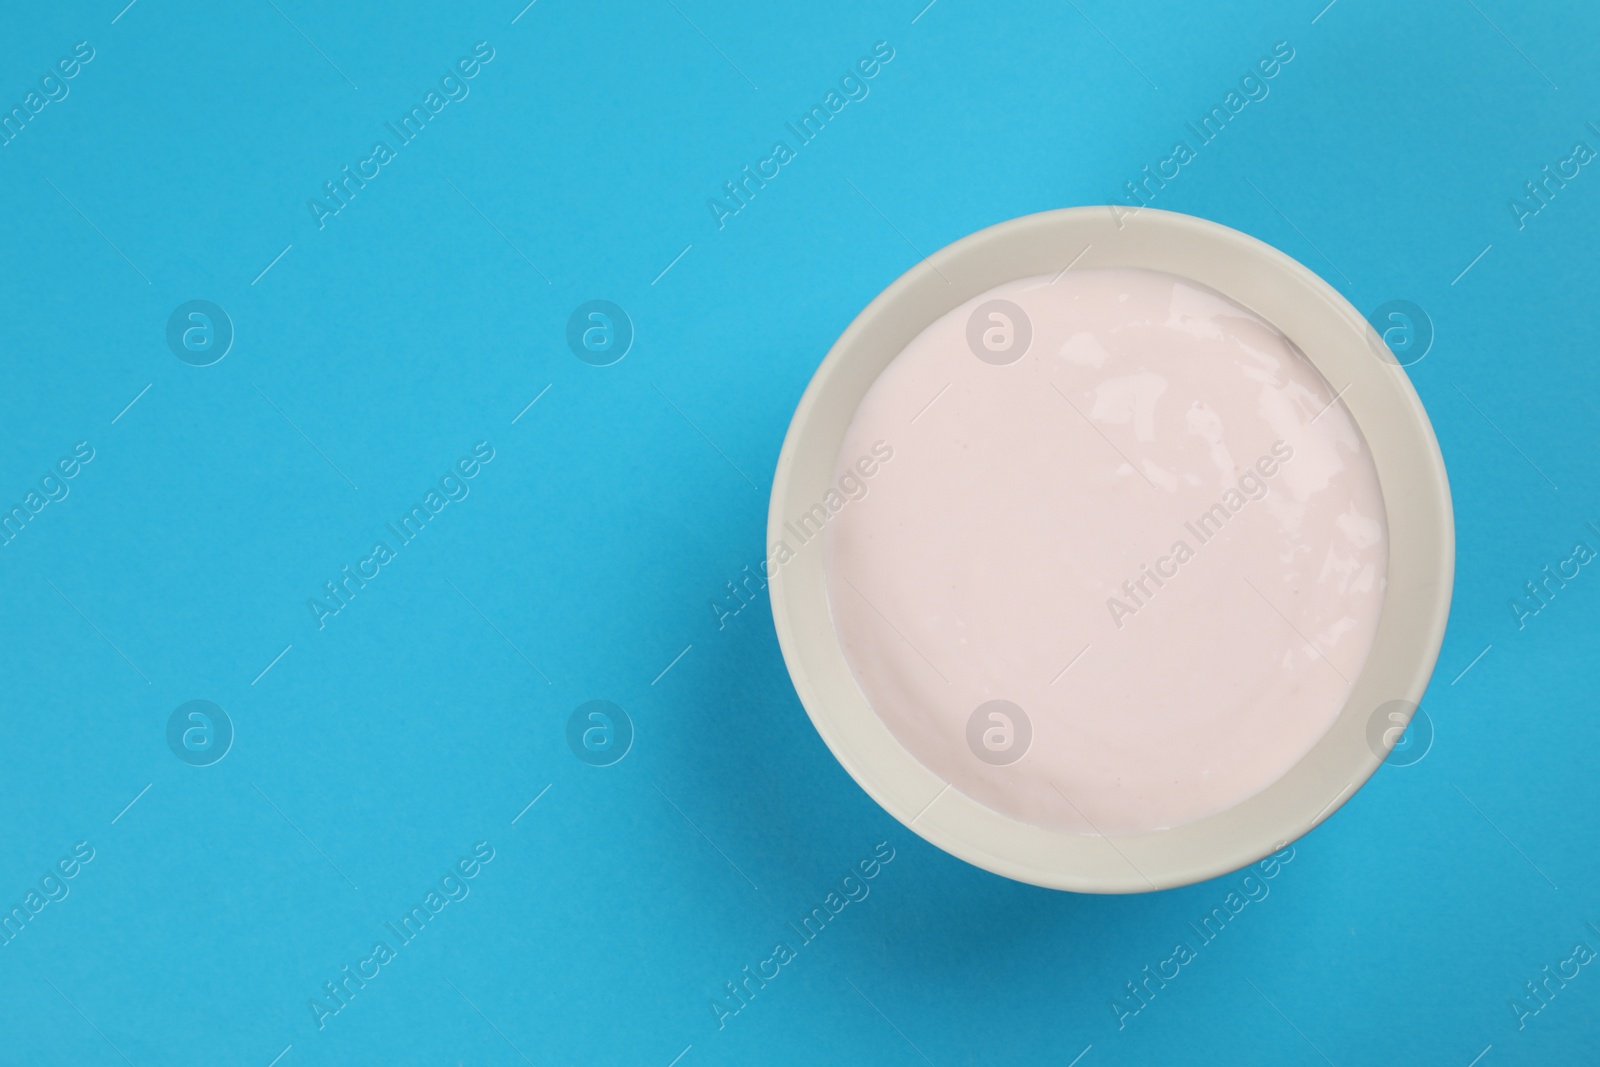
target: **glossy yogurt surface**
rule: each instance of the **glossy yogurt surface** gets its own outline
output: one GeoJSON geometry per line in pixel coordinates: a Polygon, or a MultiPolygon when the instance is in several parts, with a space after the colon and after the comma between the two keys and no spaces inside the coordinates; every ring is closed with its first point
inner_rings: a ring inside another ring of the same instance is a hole
{"type": "Polygon", "coordinates": [[[1181,825],[1232,807],[1270,785],[1307,753],[1335,720],[1370,650],[1383,598],[1387,560],[1385,511],[1369,448],[1335,391],[1276,328],[1211,290],[1170,275],[1138,270],[1089,269],[1007,283],[931,323],[886,369],[859,406],[837,459],[835,486],[795,531],[823,535],[831,611],[849,665],[876,714],[923,765],[981,804],[1026,822],[1087,834],[1123,835],[1181,825]]]}

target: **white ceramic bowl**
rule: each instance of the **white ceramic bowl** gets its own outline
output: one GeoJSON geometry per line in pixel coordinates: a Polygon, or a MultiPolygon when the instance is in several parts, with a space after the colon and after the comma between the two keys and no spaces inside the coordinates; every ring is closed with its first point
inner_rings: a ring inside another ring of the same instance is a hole
{"type": "Polygon", "coordinates": [[[888,812],[936,846],[981,868],[1036,885],[1082,892],[1140,892],[1194,883],[1246,866],[1307,832],[1344,802],[1379,766],[1426,689],[1443,638],[1453,579],[1454,535],[1447,477],[1430,422],[1405,373],[1364,317],[1321,278],[1287,255],[1240,232],[1197,218],[1163,211],[1079,207],[1010,220],[963,238],[918,263],[877,296],[844,331],[814,375],[794,414],[778,463],[769,510],[769,545],[782,541],[785,518],[802,513],[830,489],[841,440],[864,394],[907,343],[941,315],[997,285],[1066,268],[1142,267],[1186,277],[1221,293],[1275,325],[1337,390],[1370,446],[1387,513],[1389,563],[1384,602],[1372,651],[1336,722],[1310,752],[1274,785],[1230,809],[1173,829],[1110,838],[1052,831],[1002,815],[955,790],[911,755],[873,711],[850,670],[833,627],[820,538],[770,570],[770,594],[777,634],[795,688],[821,736],[852,777],[888,812]]]}

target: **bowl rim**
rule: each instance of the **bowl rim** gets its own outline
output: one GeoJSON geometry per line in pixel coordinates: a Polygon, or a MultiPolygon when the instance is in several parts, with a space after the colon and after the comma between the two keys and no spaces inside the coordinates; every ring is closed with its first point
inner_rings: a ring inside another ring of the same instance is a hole
{"type": "Polygon", "coordinates": [[[1454,529],[1447,473],[1430,421],[1405,371],[1368,321],[1331,285],[1285,252],[1220,223],[1160,209],[1105,207],[1063,208],[1011,219],[960,238],[914,264],[873,299],[843,331],[813,375],[790,422],[774,475],[768,515],[768,581],[775,628],[789,673],[807,714],[835,757],[876,802],[912,831],[950,854],[1007,878],[1056,889],[1102,893],[1144,892],[1191,884],[1234,871],[1285,847],[1331,815],[1376,771],[1398,738],[1396,711],[1408,724],[1428,685],[1444,637],[1454,578],[1454,529]],[[1063,270],[1137,266],[1190,278],[1240,304],[1278,328],[1329,382],[1370,445],[1386,510],[1390,555],[1385,592],[1372,650],[1335,722],[1310,751],[1275,783],[1229,809],[1170,829],[1111,837],[1056,831],[1012,819],[966,796],[929,770],[897,740],[869,705],[843,655],[829,611],[822,551],[814,547],[820,535],[786,553],[789,517],[805,513],[830,487],[842,437],[867,389],[913,337],[943,314],[1006,282],[1063,270]]]}

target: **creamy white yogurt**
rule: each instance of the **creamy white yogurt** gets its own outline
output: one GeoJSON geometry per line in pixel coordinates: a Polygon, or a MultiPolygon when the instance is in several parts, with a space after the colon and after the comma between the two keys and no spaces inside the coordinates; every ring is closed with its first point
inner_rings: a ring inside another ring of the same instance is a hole
{"type": "Polygon", "coordinates": [[[1372,645],[1384,593],[1387,553],[1385,510],[1368,446],[1333,389],[1275,328],[1226,298],[1191,282],[1149,270],[1084,270],[1008,283],[931,323],[885,370],[856,411],[839,453],[836,484],[867,455],[893,454],[877,467],[868,492],[828,517],[824,547],[832,614],[848,663],[874,710],[917,760],[969,797],[1027,823],[1091,834],[1128,834],[1181,825],[1227,809],[1269,786],[1307,753],[1335,720],[1372,645]]]}

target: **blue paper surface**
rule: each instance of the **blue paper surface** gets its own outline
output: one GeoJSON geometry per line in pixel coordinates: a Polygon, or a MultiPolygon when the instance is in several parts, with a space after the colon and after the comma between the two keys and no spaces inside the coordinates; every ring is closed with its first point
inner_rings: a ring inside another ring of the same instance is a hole
{"type": "Polygon", "coordinates": [[[427,5],[76,1],[9,12],[1,40],[0,503],[13,518],[0,553],[4,605],[0,875],[0,1062],[23,1064],[715,1064],[1576,1063],[1594,1060],[1600,1016],[1600,912],[1593,670],[1600,577],[1573,549],[1600,549],[1596,467],[1597,212],[1600,99],[1593,5],[1467,0],[1378,3],[839,2],[768,7],[695,0],[427,5]],[[922,256],[978,228],[1041,209],[1124,200],[1128,184],[1177,167],[1146,199],[1253,233],[1314,268],[1365,313],[1400,299],[1422,308],[1432,344],[1410,368],[1450,469],[1459,542],[1454,610],[1425,711],[1434,739],[1420,762],[1388,766],[1247,894],[1239,875],[1160,894],[1101,899],[1024,887],[967,866],[921,841],[868,800],[822,745],[789,684],[764,593],[729,594],[763,558],[767,492],[788,419],[815,366],[858,309],[922,256]]]}

